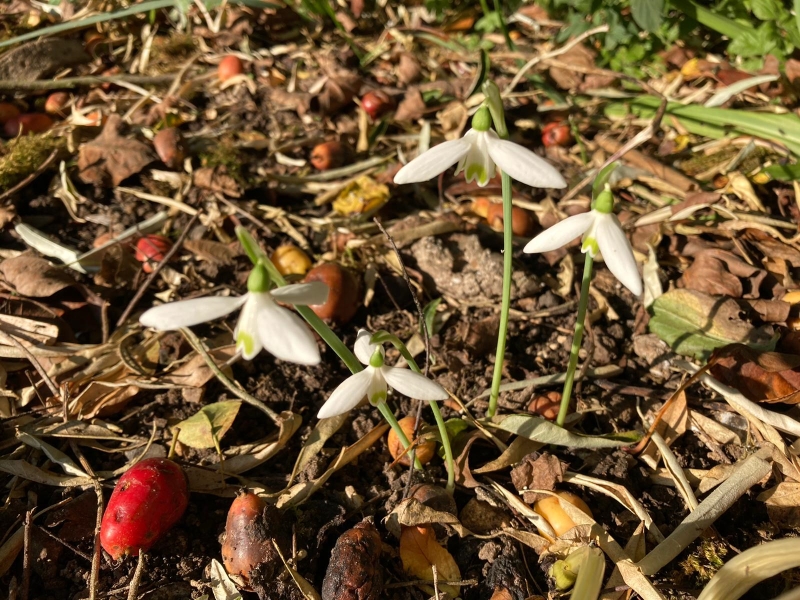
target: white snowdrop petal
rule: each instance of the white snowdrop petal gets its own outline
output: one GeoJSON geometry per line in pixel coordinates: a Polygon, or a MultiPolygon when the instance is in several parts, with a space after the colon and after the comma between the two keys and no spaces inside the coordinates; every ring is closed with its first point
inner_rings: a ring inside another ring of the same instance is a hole
{"type": "Polygon", "coordinates": [[[514,179],[533,187],[542,188],[566,188],[566,182],[558,171],[545,160],[523,146],[507,140],[502,140],[495,134],[486,136],[486,141],[488,153],[499,168],[514,179]]]}
{"type": "Polygon", "coordinates": [[[234,311],[246,301],[247,296],[237,297],[226,297],[216,296],[173,302],[154,307],[146,311],[140,316],[139,321],[143,326],[154,328],[161,331],[174,330],[184,327],[190,326],[220,318],[234,311]]]}
{"type": "Polygon", "coordinates": [[[381,372],[388,385],[399,392],[413,399],[430,400],[446,400],[449,396],[446,391],[441,386],[422,375],[410,370],[401,368],[385,366],[381,368],[381,372]]]}
{"type": "Polygon", "coordinates": [[[306,365],[317,365],[320,361],[320,354],[315,337],[305,322],[297,315],[289,310],[279,306],[265,293],[266,298],[261,299],[257,318],[258,336],[263,348],[277,358],[286,361],[306,365]]]}
{"type": "Polygon", "coordinates": [[[313,305],[324,304],[327,300],[329,292],[328,286],[322,282],[311,282],[307,283],[292,284],[277,288],[270,291],[271,295],[276,299],[282,302],[297,305],[313,305]]]}
{"type": "Polygon", "coordinates": [[[367,394],[373,378],[374,369],[368,368],[347,378],[336,388],[328,399],[321,408],[317,415],[319,419],[333,417],[348,412],[357,406],[367,394]]]}
{"type": "Polygon", "coordinates": [[[258,314],[261,304],[258,300],[262,294],[248,294],[247,299],[243,307],[236,327],[234,331],[234,339],[236,343],[236,349],[242,356],[246,360],[252,360],[261,351],[262,347],[258,330],[258,314]]]}
{"type": "Polygon", "coordinates": [[[356,356],[363,365],[368,365],[372,356],[379,345],[370,343],[372,333],[365,329],[360,329],[357,336],[357,339],[354,345],[354,352],[356,356]]]}
{"type": "Polygon", "coordinates": [[[541,233],[531,240],[525,247],[523,251],[526,253],[538,253],[551,251],[567,244],[588,230],[591,226],[595,218],[595,212],[591,211],[569,217],[552,226],[541,233]]]}
{"type": "Polygon", "coordinates": [[[400,169],[393,179],[396,184],[403,184],[427,181],[443,172],[458,161],[469,152],[471,145],[468,139],[461,138],[445,142],[433,147],[416,158],[400,169]]]}
{"type": "Polygon", "coordinates": [[[605,264],[616,278],[637,297],[641,295],[643,290],[642,282],[631,246],[616,215],[612,214],[599,215],[595,232],[597,242],[605,264]]]}

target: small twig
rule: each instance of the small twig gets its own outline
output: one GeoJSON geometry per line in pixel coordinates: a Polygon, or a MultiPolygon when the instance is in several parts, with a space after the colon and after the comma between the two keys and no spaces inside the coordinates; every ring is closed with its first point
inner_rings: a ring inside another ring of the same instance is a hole
{"type": "Polygon", "coordinates": [[[138,590],[141,580],[146,559],[146,553],[140,549],[138,562],[130,584],[128,596],[127,595],[128,600],[136,600],[138,596],[138,590]]]}
{"type": "Polygon", "coordinates": [[[97,587],[99,575],[101,553],[100,532],[104,508],[104,500],[102,487],[97,476],[74,440],[70,440],[69,445],[75,455],[78,459],[85,472],[90,476],[96,494],[97,502],[97,507],[93,550],[89,586],[89,600],[96,600],[97,596],[97,587]]]}
{"type": "Polygon", "coordinates": [[[77,555],[83,558],[89,562],[92,562],[92,557],[82,552],[75,547],[58,537],[46,529],[46,528],[34,525],[38,531],[48,536],[59,543],[67,548],[77,555]]]}
{"type": "Polygon", "coordinates": [[[139,85],[152,85],[169,84],[174,81],[174,75],[147,76],[123,74],[109,76],[87,76],[66,78],[51,80],[37,80],[33,81],[13,80],[0,80],[0,91],[24,91],[58,89],[68,89],[85,86],[93,86],[105,83],[129,83],[139,85]]]}
{"type": "Polygon", "coordinates": [[[247,403],[262,411],[272,420],[277,424],[280,424],[282,420],[279,414],[272,410],[260,401],[241,388],[223,373],[214,360],[207,351],[198,337],[189,328],[180,328],[181,332],[190,344],[205,360],[207,364],[217,378],[225,387],[242,400],[247,403]]]}
{"type": "Polygon", "coordinates": [[[9,330],[1,326],[0,329],[4,332],[11,341],[13,345],[21,351],[31,363],[48,386],[53,396],[63,401],[58,389],[53,381],[49,376],[46,371],[36,357],[31,353],[29,349],[22,344],[9,330]]]}
{"type": "Polygon", "coordinates": [[[119,327],[127,320],[146,291],[158,275],[162,269],[180,248],[198,217],[200,213],[193,215],[186,227],[184,229],[176,242],[164,256],[162,260],[155,266],[152,272],[145,281],[139,288],[134,296],[117,322],[115,326],[119,327]]]}
{"type": "Polygon", "coordinates": [[[563,54],[582,42],[590,36],[600,33],[608,32],[609,26],[604,24],[600,26],[593,28],[577,36],[559,48],[550,52],[541,54],[528,61],[519,71],[502,93],[503,98],[509,96],[528,71],[534,66],[540,62],[563,54]]]}
{"type": "Polygon", "coordinates": [[[40,175],[43,172],[55,161],[59,153],[59,149],[54,149],[47,159],[33,172],[20,182],[11,188],[0,194],[0,201],[2,201],[24,188],[40,175]]]}
{"type": "Polygon", "coordinates": [[[20,595],[20,600],[28,600],[30,583],[31,561],[31,541],[32,517],[33,509],[26,512],[24,526],[23,549],[23,573],[21,590],[20,595]]]}

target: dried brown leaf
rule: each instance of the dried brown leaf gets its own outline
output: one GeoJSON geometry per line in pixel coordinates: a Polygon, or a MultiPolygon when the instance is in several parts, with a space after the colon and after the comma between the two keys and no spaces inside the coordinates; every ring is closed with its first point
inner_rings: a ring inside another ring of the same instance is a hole
{"type": "Polygon", "coordinates": [[[724,295],[736,298],[757,298],[759,294],[759,287],[767,274],[765,270],[752,266],[731,252],[717,248],[708,248],[699,251],[695,256],[694,262],[684,273],[679,282],[680,286],[714,295],[724,295]]]}
{"type": "Polygon", "coordinates": [[[800,356],[775,352],[760,352],[741,344],[734,344],[720,349],[714,353],[710,361],[713,363],[710,371],[713,376],[721,382],[738,390],[749,399],[758,402],[781,402],[793,404],[800,403],[800,356]]]}
{"type": "Polygon", "coordinates": [[[419,63],[415,57],[412,54],[403,52],[405,53],[400,54],[397,67],[397,77],[398,83],[402,86],[407,86],[418,81],[421,75],[421,68],[419,63]]]}
{"type": "Polygon", "coordinates": [[[459,581],[461,577],[459,568],[451,554],[438,543],[433,527],[428,526],[423,527],[404,527],[401,535],[399,552],[403,565],[403,569],[408,573],[422,580],[433,582],[434,580],[432,568],[435,564],[439,589],[449,594],[454,598],[458,596],[459,586],[444,584],[440,581],[459,581]]]}
{"type": "Polygon", "coordinates": [[[222,266],[230,264],[234,261],[235,257],[240,254],[238,245],[234,246],[211,240],[204,240],[188,240],[184,242],[184,247],[191,252],[197,257],[218,266],[222,266]]]}
{"type": "Polygon", "coordinates": [[[241,188],[234,178],[228,175],[227,169],[223,166],[218,166],[214,167],[205,167],[195,170],[193,178],[193,183],[198,187],[212,191],[221,193],[227,196],[237,198],[241,196],[241,188]]]}
{"type": "Polygon", "coordinates": [[[98,137],[80,147],[78,160],[79,176],[83,183],[101,185],[110,177],[112,185],[116,186],[129,177],[138,173],[157,158],[147,145],[134,139],[124,137],[119,133],[122,126],[122,118],[115,114],[108,116],[106,124],[98,137]]]}
{"type": "Polygon", "coordinates": [[[29,253],[25,253],[3,261],[0,265],[0,270],[6,282],[16,290],[21,296],[36,297],[47,297],[77,283],[64,271],[53,265],[46,260],[34,256],[29,253]]]}
{"type": "Polygon", "coordinates": [[[403,98],[399,103],[393,119],[400,122],[410,122],[418,120],[424,115],[427,108],[423,98],[418,88],[414,87],[408,90],[403,98]]]}
{"type": "Polygon", "coordinates": [[[528,456],[511,470],[511,481],[519,492],[524,492],[523,498],[526,503],[531,504],[542,498],[542,494],[525,491],[532,489],[554,491],[557,484],[563,481],[563,476],[567,468],[566,464],[553,455],[546,453],[539,454],[534,452],[528,456]]]}

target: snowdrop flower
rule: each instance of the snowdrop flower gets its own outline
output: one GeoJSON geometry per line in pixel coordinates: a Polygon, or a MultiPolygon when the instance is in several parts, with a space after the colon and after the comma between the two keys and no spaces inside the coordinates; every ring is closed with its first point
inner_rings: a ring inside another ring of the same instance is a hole
{"type": "Polygon", "coordinates": [[[464,170],[467,182],[477,180],[479,186],[484,187],[495,175],[496,165],[503,171],[516,180],[534,187],[547,188],[564,188],[566,183],[558,171],[543,159],[524,147],[510,141],[501,139],[496,132],[491,129],[491,117],[487,107],[483,106],[475,113],[472,122],[472,128],[460,139],[445,142],[426,151],[403,167],[395,174],[394,183],[401,184],[426,181],[440,174],[457,162],[456,175],[464,170]]]}
{"type": "Polygon", "coordinates": [[[582,253],[588,252],[593,259],[600,251],[608,268],[617,279],[637,297],[642,294],[642,283],[631,246],[613,210],[613,197],[607,185],[605,190],[598,195],[590,211],[569,217],[542,232],[527,244],[524,249],[524,253],[534,253],[547,252],[565,245],[582,234],[582,253]]]}
{"type": "Polygon", "coordinates": [[[270,280],[266,267],[261,263],[257,263],[251,272],[247,283],[248,293],[240,297],[209,297],[173,302],[152,308],[144,312],[139,319],[141,324],[162,331],[179,329],[220,318],[238,309],[242,309],[234,334],[236,349],[247,360],[252,360],[263,348],[281,360],[307,365],[317,365],[321,360],[315,337],[301,318],[290,310],[280,307],[275,301],[297,305],[323,304],[327,299],[328,289],[324,283],[318,282],[291,285],[269,290],[270,280]]]}
{"type": "Polygon", "coordinates": [[[433,401],[448,399],[448,394],[441,386],[418,373],[407,369],[385,366],[384,361],[385,354],[381,345],[370,343],[371,333],[361,328],[358,334],[354,349],[355,355],[366,368],[362,371],[349,377],[337,387],[319,411],[318,418],[322,419],[339,415],[354,409],[365,396],[375,405],[386,401],[388,386],[411,398],[433,401]]]}

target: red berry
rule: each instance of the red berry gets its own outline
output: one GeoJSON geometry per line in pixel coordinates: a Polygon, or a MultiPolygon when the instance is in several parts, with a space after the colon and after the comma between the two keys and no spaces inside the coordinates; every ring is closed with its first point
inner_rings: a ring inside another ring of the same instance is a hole
{"type": "Polygon", "coordinates": [[[236,56],[232,55],[228,55],[221,60],[218,66],[218,77],[221,82],[223,82],[239,74],[243,73],[244,69],[242,61],[236,56]]]}
{"type": "Polygon", "coordinates": [[[372,120],[377,119],[393,107],[393,103],[390,97],[382,91],[378,90],[368,92],[362,97],[361,102],[362,107],[372,120]]]}
{"type": "Polygon", "coordinates": [[[7,137],[15,137],[20,134],[24,135],[30,133],[44,133],[52,127],[53,121],[49,116],[41,113],[27,113],[7,120],[4,125],[4,132],[7,137]]]}
{"type": "Polygon", "coordinates": [[[188,504],[188,492],[186,478],[180,466],[170,460],[162,458],[144,459],[132,467],[120,478],[112,494],[102,520],[100,532],[100,541],[103,548],[115,560],[147,550],[181,518],[188,504]]]}
{"type": "Polygon", "coordinates": [[[556,121],[548,123],[542,128],[542,142],[546,147],[553,146],[564,146],[568,144],[571,138],[571,132],[568,124],[556,121]]]}
{"type": "Polygon", "coordinates": [[[143,270],[147,273],[152,272],[154,265],[162,261],[165,255],[172,248],[172,242],[164,236],[153,234],[142,236],[137,242],[135,249],[135,259],[143,263],[143,270]]]}

